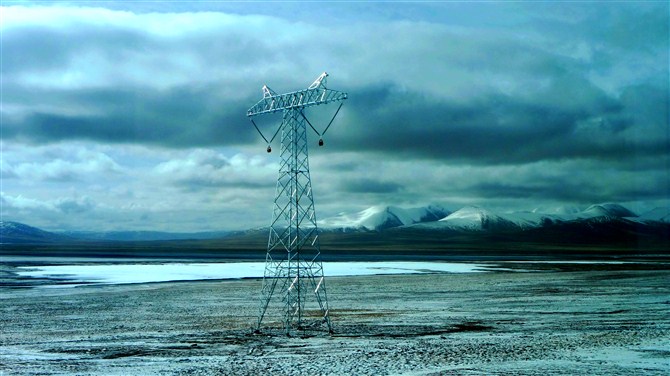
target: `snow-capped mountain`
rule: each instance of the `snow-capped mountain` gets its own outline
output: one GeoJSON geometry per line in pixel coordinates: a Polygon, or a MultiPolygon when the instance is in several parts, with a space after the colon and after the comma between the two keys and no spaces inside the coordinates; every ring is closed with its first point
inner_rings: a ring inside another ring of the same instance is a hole
{"type": "Polygon", "coordinates": [[[592,205],[583,210],[573,207],[561,207],[544,212],[537,210],[530,212],[522,212],[524,211],[505,213],[501,214],[502,217],[516,224],[523,229],[548,225],[554,223],[594,218],[633,218],[638,216],[634,213],[621,205],[612,203],[605,203],[592,205]]]}
{"type": "MultiPolygon", "coordinates": [[[[486,209],[474,206],[465,207],[436,222],[421,223],[412,227],[424,229],[435,229],[463,231],[490,231],[523,230],[547,226],[552,224],[576,221],[590,221],[597,220],[604,221],[616,219],[635,220],[638,215],[619,204],[607,203],[592,205],[582,211],[571,209],[551,210],[547,213],[543,213],[538,210],[501,213],[495,213],[486,209]]],[[[650,218],[654,218],[654,214],[650,214],[650,218]]]]}
{"type": "Polygon", "coordinates": [[[429,205],[431,206],[406,209],[393,206],[374,206],[353,214],[341,213],[335,217],[327,218],[318,222],[320,228],[326,230],[338,230],[342,231],[351,230],[360,230],[377,231],[395,227],[404,226],[422,222],[436,221],[448,215],[449,211],[437,205],[429,205]]]}
{"type": "Polygon", "coordinates": [[[604,204],[600,204],[592,205],[585,210],[576,214],[578,218],[586,218],[603,217],[601,216],[619,218],[631,217],[637,217],[637,215],[628,209],[619,204],[611,203],[606,203],[604,204]]]}
{"type": "MultiPolygon", "coordinates": [[[[597,218],[624,218],[631,220],[638,218],[636,214],[621,205],[613,203],[594,204],[583,210],[573,207],[561,207],[542,210],[507,212],[500,213],[476,206],[467,206],[452,213],[437,205],[408,209],[392,206],[374,206],[356,213],[341,213],[337,216],[325,219],[319,222],[320,228],[326,230],[346,230],[377,231],[405,226],[412,226],[413,228],[430,230],[485,231],[522,230],[550,225],[556,223],[597,218]]],[[[667,218],[667,211],[664,217],[660,209],[648,215],[644,220],[660,220],[659,218],[667,218]]]]}
{"type": "MultiPolygon", "coordinates": [[[[428,229],[450,229],[468,231],[482,231],[505,230],[514,229],[520,226],[516,221],[509,219],[485,209],[475,206],[467,206],[456,211],[443,218],[438,221],[419,224],[414,227],[428,229]]],[[[518,220],[521,224],[526,221],[518,220]]]]}

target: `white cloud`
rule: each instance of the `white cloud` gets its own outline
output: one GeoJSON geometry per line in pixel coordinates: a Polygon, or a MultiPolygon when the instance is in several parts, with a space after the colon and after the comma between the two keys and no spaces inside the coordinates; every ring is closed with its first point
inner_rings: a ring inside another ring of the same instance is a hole
{"type": "Polygon", "coordinates": [[[12,214],[12,210],[25,211],[58,211],[53,203],[54,202],[42,201],[32,198],[24,197],[23,195],[19,195],[15,196],[7,195],[3,192],[1,198],[4,205],[3,210],[10,215],[12,214]]]}
{"type": "Polygon", "coordinates": [[[259,185],[264,185],[271,182],[276,172],[277,164],[269,160],[256,156],[250,156],[238,153],[229,158],[211,149],[197,149],[189,152],[181,158],[174,158],[159,164],[154,168],[154,172],[158,177],[188,188],[197,189],[204,187],[227,188],[233,186],[252,188],[259,185]]]}
{"type": "Polygon", "coordinates": [[[81,149],[69,156],[63,155],[64,159],[57,157],[53,159],[39,162],[20,162],[13,164],[10,168],[11,176],[28,181],[62,181],[85,180],[92,180],[116,174],[122,174],[123,168],[110,157],[106,154],[101,152],[92,152],[81,149]]]}

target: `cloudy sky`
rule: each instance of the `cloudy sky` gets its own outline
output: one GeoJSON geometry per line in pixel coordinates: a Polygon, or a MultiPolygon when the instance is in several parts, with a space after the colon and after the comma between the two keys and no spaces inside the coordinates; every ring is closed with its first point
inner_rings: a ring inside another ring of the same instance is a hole
{"type": "MultiPolygon", "coordinates": [[[[263,143],[246,116],[246,110],[259,100],[264,83],[280,93],[306,88],[323,70],[329,72],[328,87],[350,94],[320,149],[313,139],[310,159],[317,214],[321,218],[383,204],[411,207],[435,203],[454,210],[471,203],[496,210],[528,210],[617,201],[638,212],[670,205],[669,46],[669,7],[667,2],[429,2],[425,3],[311,2],[1,2],[2,136],[2,219],[18,221],[50,230],[111,230],[128,229],[186,231],[241,229],[269,224],[278,166],[278,153],[267,154],[263,143]]],[[[307,111],[321,128],[337,108],[336,104],[307,111]]],[[[277,126],[277,117],[257,118],[265,132],[277,126]]]]}

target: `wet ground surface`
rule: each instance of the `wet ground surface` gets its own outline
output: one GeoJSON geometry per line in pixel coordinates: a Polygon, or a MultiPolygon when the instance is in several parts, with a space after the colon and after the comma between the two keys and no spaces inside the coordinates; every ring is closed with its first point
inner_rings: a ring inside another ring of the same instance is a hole
{"type": "MultiPolygon", "coordinates": [[[[382,375],[386,374],[435,375],[546,375],[550,374],[661,375],[670,374],[670,270],[628,270],[616,267],[615,270],[520,272],[342,277],[327,279],[334,333],[297,331],[289,338],[279,330],[266,327],[259,335],[253,332],[258,306],[259,280],[214,281],[49,288],[44,287],[20,288],[0,287],[0,375],[186,375],[329,374],[382,375]]],[[[271,315],[264,323],[272,327],[275,317],[271,315]]]]}

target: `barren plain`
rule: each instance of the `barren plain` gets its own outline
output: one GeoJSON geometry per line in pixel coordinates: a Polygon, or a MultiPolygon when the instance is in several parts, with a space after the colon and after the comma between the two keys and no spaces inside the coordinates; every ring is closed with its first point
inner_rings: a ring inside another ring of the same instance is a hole
{"type": "MultiPolygon", "coordinates": [[[[292,375],[305,374],[328,375],[451,375],[563,375],[586,374],[619,375],[667,375],[670,371],[670,271],[666,266],[610,265],[569,267],[554,264],[526,271],[516,264],[517,271],[454,274],[390,275],[328,278],[328,290],[335,333],[299,332],[290,337],[268,328],[256,335],[252,329],[257,315],[259,280],[253,279],[86,286],[71,288],[32,288],[0,287],[0,375],[292,375]]],[[[4,278],[12,275],[12,267],[3,267],[4,278]]]]}

